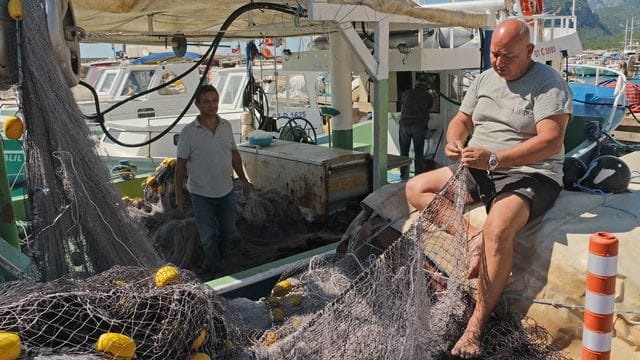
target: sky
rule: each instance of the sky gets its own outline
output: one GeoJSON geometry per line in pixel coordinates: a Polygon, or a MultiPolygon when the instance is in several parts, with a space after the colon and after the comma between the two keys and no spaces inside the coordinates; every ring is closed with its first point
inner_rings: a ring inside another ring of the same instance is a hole
{"type": "MultiPolygon", "coordinates": [[[[80,47],[81,47],[80,54],[81,58],[114,58],[115,54],[111,44],[81,44],[80,47]]],[[[121,50],[123,46],[116,44],[112,46],[117,50],[121,50]]]]}
{"type": "MultiPolygon", "coordinates": [[[[81,44],[81,59],[92,58],[115,58],[115,51],[119,51],[123,49],[121,44],[81,44]]],[[[218,52],[225,52],[221,47],[218,52]]],[[[187,51],[193,51],[192,49],[188,48],[187,51]]],[[[165,51],[171,51],[170,48],[165,51]]]]}

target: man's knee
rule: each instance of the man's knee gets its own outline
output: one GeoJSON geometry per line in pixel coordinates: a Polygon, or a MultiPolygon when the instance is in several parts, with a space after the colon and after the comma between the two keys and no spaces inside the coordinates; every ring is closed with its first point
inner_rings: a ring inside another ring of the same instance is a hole
{"type": "Polygon", "coordinates": [[[416,176],[412,178],[406,183],[405,188],[405,194],[408,202],[415,207],[416,206],[414,203],[416,199],[423,191],[423,182],[425,181],[424,176],[427,175],[423,173],[416,176]]]}

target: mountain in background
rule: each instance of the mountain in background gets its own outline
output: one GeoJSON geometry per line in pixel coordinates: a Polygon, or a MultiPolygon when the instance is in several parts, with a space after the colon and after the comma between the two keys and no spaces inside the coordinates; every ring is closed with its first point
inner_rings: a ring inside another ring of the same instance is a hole
{"type": "Polygon", "coordinates": [[[589,5],[591,9],[595,10],[603,8],[613,7],[617,6],[624,5],[625,0],[588,0],[589,5]]]}
{"type": "MultiPolygon", "coordinates": [[[[584,49],[624,49],[625,29],[627,30],[627,36],[631,36],[631,20],[635,17],[633,35],[634,42],[640,42],[640,0],[576,0],[576,13],[578,21],[578,32],[584,49]],[[627,19],[630,25],[626,27],[627,19]]],[[[552,0],[545,3],[545,11],[560,15],[571,15],[572,0],[552,0]]]]}

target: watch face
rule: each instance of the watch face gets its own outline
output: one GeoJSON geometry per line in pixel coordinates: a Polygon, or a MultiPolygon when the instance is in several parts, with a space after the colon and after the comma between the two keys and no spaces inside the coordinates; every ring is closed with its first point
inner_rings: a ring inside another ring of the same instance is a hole
{"type": "Polygon", "coordinates": [[[497,157],[495,153],[492,153],[489,160],[489,167],[493,169],[494,168],[498,165],[498,161],[497,157]]]}

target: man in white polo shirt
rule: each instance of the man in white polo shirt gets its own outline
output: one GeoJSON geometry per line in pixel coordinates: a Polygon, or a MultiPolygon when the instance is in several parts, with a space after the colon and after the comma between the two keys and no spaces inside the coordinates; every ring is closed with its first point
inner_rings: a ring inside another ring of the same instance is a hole
{"type": "Polygon", "coordinates": [[[185,208],[185,194],[182,190],[187,178],[186,187],[189,193],[198,230],[207,261],[206,270],[212,272],[215,277],[224,274],[223,257],[226,249],[236,233],[235,216],[236,203],[233,188],[233,174],[234,170],[242,182],[244,194],[250,191],[251,186],[244,174],[241,157],[237,150],[230,123],[217,115],[219,99],[218,91],[212,85],[203,85],[198,88],[195,103],[200,113],[193,122],[185,126],[180,134],[177,152],[177,160],[175,176],[177,205],[181,208],[185,208]]]}

